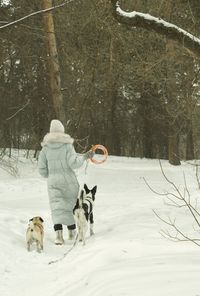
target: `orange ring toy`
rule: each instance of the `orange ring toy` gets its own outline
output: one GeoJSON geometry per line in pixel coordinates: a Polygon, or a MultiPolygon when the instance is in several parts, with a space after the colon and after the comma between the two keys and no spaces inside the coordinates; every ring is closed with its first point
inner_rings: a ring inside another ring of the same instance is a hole
{"type": "Polygon", "coordinates": [[[95,145],[93,145],[91,150],[95,152],[98,148],[99,150],[103,151],[104,159],[103,159],[99,161],[95,160],[96,159],[90,158],[90,159],[93,163],[98,164],[104,163],[107,159],[108,155],[108,151],[107,150],[103,145],[99,144],[95,145]]]}

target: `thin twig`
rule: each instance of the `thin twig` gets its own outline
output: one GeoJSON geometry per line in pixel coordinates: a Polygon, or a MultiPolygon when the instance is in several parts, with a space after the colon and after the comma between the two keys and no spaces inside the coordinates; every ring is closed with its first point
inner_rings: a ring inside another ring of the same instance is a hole
{"type": "Polygon", "coordinates": [[[183,233],[175,224],[175,219],[173,223],[169,217],[169,222],[164,219],[154,210],[153,209],[154,214],[163,222],[176,230],[177,234],[181,235],[184,239],[185,240],[181,240],[176,234],[176,236],[170,235],[172,234],[167,231],[163,230],[162,233],[163,234],[164,234],[166,238],[172,239],[178,241],[189,241],[193,243],[198,246],[200,246],[200,243],[197,242],[200,241],[200,239],[191,238],[183,233]]]}
{"type": "MultiPolygon", "coordinates": [[[[200,223],[197,218],[193,211],[194,209],[187,201],[181,193],[177,186],[176,186],[174,182],[173,182],[168,178],[164,172],[160,159],[159,162],[161,170],[162,173],[167,182],[172,185],[172,188],[173,186],[176,192],[177,192],[181,199],[185,204],[190,212],[195,221],[199,227],[200,229],[200,223]]],[[[195,211],[196,213],[196,210],[195,211]]]]}
{"type": "Polygon", "coordinates": [[[144,176],[143,179],[145,183],[151,191],[157,195],[161,196],[165,196],[168,194],[166,193],[162,193],[158,192],[155,190],[150,186],[144,176]]]}
{"type": "Polygon", "coordinates": [[[196,165],[196,171],[195,169],[197,184],[198,182],[198,187],[200,190],[200,182],[198,172],[198,165],[196,165]]]}
{"type": "Polygon", "coordinates": [[[26,106],[28,106],[30,102],[30,98],[24,105],[25,106],[23,106],[18,110],[11,116],[5,119],[7,120],[7,121],[13,118],[14,117],[20,112],[26,108],[26,106]]]}
{"type": "Polygon", "coordinates": [[[8,23],[4,25],[0,26],[0,29],[4,29],[10,26],[14,25],[27,19],[34,16],[41,14],[47,13],[59,8],[61,8],[70,3],[74,1],[75,0],[67,0],[69,1],[64,1],[63,3],[53,6],[49,8],[40,10],[27,15],[19,19],[8,23]]]}

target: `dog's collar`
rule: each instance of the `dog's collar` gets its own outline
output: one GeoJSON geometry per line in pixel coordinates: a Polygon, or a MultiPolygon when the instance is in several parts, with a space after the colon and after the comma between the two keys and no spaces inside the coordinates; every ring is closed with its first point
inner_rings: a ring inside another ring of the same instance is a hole
{"type": "Polygon", "coordinates": [[[84,196],[84,201],[88,201],[89,202],[93,205],[94,202],[92,198],[93,197],[87,196],[85,198],[84,196]]]}
{"type": "Polygon", "coordinates": [[[39,223],[35,222],[32,223],[37,226],[42,229],[43,229],[43,225],[39,223]]]}
{"type": "Polygon", "coordinates": [[[93,210],[94,206],[94,202],[92,198],[93,197],[87,196],[84,198],[84,202],[88,203],[89,205],[90,203],[90,207],[87,209],[89,209],[88,216],[90,216],[93,210]]]}

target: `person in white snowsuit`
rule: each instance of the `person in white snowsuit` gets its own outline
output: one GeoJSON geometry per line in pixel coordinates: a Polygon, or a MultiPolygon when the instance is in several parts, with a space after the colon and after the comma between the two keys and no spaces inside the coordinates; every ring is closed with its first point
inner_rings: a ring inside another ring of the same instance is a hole
{"type": "Polygon", "coordinates": [[[94,152],[90,150],[84,154],[77,154],[73,145],[74,140],[71,136],[65,133],[63,124],[58,120],[52,120],[50,126],[50,132],[46,134],[41,145],[42,145],[42,149],[40,153],[38,162],[39,172],[43,177],[48,178],[48,193],[51,212],[55,233],[56,231],[56,237],[55,244],[64,244],[63,233],[63,225],[67,225],[69,232],[69,239],[73,238],[75,234],[75,222],[73,214],[73,210],[77,200],[79,192],[79,184],[76,176],[74,170],[82,166],[85,161],[93,156],[94,152]]]}

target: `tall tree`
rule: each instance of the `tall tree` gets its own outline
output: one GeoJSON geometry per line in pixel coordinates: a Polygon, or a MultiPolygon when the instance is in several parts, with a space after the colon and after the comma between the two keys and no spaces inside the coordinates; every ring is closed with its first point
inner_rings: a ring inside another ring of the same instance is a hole
{"type": "MultiPolygon", "coordinates": [[[[49,76],[50,86],[52,99],[56,117],[61,120],[64,124],[66,123],[66,119],[63,101],[63,98],[61,90],[61,82],[60,71],[58,55],[56,39],[55,33],[54,22],[52,12],[48,12],[43,15],[44,25],[44,29],[46,33],[47,39],[47,57],[48,65],[49,73],[48,71],[49,76]]],[[[45,10],[53,6],[52,4],[52,0],[42,0],[42,6],[44,10],[45,10]]]]}

